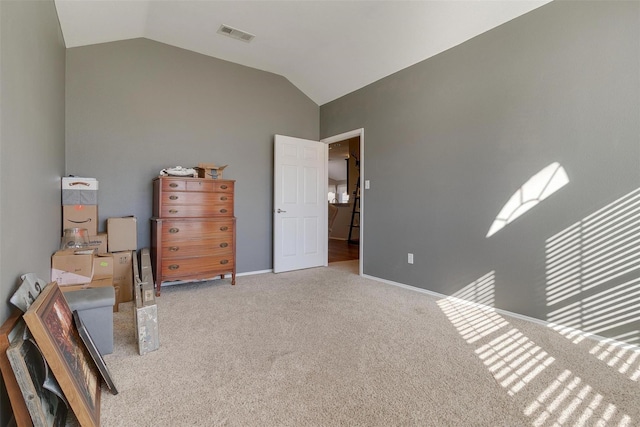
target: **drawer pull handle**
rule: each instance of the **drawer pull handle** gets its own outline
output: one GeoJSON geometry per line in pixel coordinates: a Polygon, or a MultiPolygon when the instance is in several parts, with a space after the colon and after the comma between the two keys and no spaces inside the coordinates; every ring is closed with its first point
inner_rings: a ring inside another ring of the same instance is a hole
{"type": "Polygon", "coordinates": [[[220,247],[224,248],[228,247],[228,243],[224,242],[220,244],[220,247]]]}
{"type": "Polygon", "coordinates": [[[178,186],[178,184],[176,183],[170,183],[169,186],[173,188],[179,187],[178,186]]]}
{"type": "Polygon", "coordinates": [[[225,196],[223,196],[219,199],[223,201],[225,201],[229,199],[225,196]]]}
{"type": "Polygon", "coordinates": [[[179,265],[176,264],[172,264],[171,266],[170,264],[168,268],[171,270],[175,270],[179,269],[179,265]]]}
{"type": "Polygon", "coordinates": [[[169,251],[173,252],[177,252],[179,249],[179,247],[177,246],[171,246],[170,248],[169,246],[169,251]]]}
{"type": "Polygon", "coordinates": [[[174,214],[178,213],[178,210],[174,209],[171,209],[170,208],[169,213],[174,214]]]}
{"type": "Polygon", "coordinates": [[[223,189],[223,190],[228,188],[228,186],[226,185],[221,185],[220,188],[223,189]]]}
{"type": "Polygon", "coordinates": [[[226,231],[230,228],[226,226],[223,226],[219,228],[221,229],[219,230],[224,231],[226,231]]]}
{"type": "Polygon", "coordinates": [[[173,195],[168,198],[171,200],[177,200],[178,198],[178,196],[174,195],[173,195]]]}
{"type": "Polygon", "coordinates": [[[229,260],[225,259],[224,259],[220,261],[220,264],[228,264],[229,260]]]}
{"type": "Polygon", "coordinates": [[[173,233],[174,234],[179,232],[179,228],[177,228],[173,227],[175,228],[170,228],[169,231],[169,233],[173,233]]]}
{"type": "Polygon", "coordinates": [[[220,209],[220,213],[227,213],[227,209],[220,209]]]}

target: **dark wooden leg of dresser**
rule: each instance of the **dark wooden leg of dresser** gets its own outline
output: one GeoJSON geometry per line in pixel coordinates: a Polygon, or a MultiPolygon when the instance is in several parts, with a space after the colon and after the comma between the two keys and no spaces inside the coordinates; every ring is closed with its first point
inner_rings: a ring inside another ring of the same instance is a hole
{"type": "Polygon", "coordinates": [[[158,272],[156,278],[156,297],[160,297],[161,291],[162,277],[159,272],[161,271],[161,261],[158,256],[158,258],[156,258],[156,269],[158,272]]]}
{"type": "Polygon", "coordinates": [[[233,272],[232,273],[232,280],[231,284],[234,285],[235,285],[235,279],[236,275],[235,271],[233,272]]]}

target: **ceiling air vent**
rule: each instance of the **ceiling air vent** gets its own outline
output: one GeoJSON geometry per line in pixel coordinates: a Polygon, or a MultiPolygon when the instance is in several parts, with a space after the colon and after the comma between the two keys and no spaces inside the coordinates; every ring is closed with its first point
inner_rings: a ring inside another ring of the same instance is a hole
{"type": "Polygon", "coordinates": [[[217,33],[228,36],[232,38],[246,42],[250,42],[256,36],[246,32],[229,26],[222,24],[218,30],[217,33]]]}

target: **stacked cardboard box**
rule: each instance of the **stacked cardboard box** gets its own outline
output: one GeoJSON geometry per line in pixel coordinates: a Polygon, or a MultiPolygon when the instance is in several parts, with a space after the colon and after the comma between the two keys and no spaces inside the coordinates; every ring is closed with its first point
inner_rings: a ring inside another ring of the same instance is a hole
{"type": "Polygon", "coordinates": [[[98,181],[94,178],[68,177],[62,177],[62,214],[63,222],[62,229],[75,228],[82,228],[87,229],[90,236],[94,236],[98,234],[98,198],[97,194],[98,186],[98,181]]]}
{"type": "Polygon", "coordinates": [[[107,218],[108,251],[114,256],[114,287],[116,288],[117,300],[119,303],[132,301],[134,296],[133,293],[133,257],[135,256],[137,248],[137,221],[134,216],[118,218],[107,218]]]}
{"type": "Polygon", "coordinates": [[[98,233],[98,181],[94,178],[84,178],[71,176],[62,178],[62,218],[63,222],[62,227],[63,235],[65,229],[74,228],[82,228],[87,229],[91,248],[95,247],[99,253],[107,252],[106,247],[106,233],[98,233]]]}
{"type": "Polygon", "coordinates": [[[62,230],[69,228],[87,228],[89,235],[89,246],[85,248],[59,250],[52,257],[51,280],[57,281],[64,291],[69,291],[113,285],[116,296],[114,311],[118,310],[119,303],[133,301],[133,286],[132,259],[137,248],[137,226],[135,217],[111,218],[107,219],[107,233],[98,233],[98,181],[94,178],[64,177],[62,181],[62,230]]]}
{"type": "Polygon", "coordinates": [[[84,250],[65,249],[57,251],[53,254],[51,262],[52,266],[51,271],[51,281],[56,281],[59,286],[81,285],[90,282],[93,276],[93,252],[84,250]]]}
{"type": "MultiPolygon", "coordinates": [[[[56,281],[64,292],[71,292],[90,288],[105,287],[113,287],[114,271],[114,259],[112,255],[107,253],[97,253],[95,249],[66,249],[55,252],[51,259],[51,281],[56,281]]],[[[118,311],[117,299],[112,311],[118,311]]]]}
{"type": "Polygon", "coordinates": [[[51,259],[51,281],[57,281],[63,291],[69,291],[106,286],[113,286],[116,297],[116,303],[113,310],[118,312],[118,303],[133,301],[133,284],[132,261],[135,251],[123,251],[112,253],[98,253],[94,250],[78,249],[66,249],[55,252],[51,259]]]}
{"type": "MultiPolygon", "coordinates": [[[[75,257],[90,257],[92,260],[91,264],[92,266],[91,272],[92,274],[89,281],[82,281],[82,283],[64,283],[60,285],[60,281],[57,282],[60,286],[64,286],[62,290],[69,291],[98,287],[113,286],[114,270],[114,259],[112,255],[107,253],[97,254],[92,253],[87,255],[78,254],[72,255],[75,257]]],[[[52,259],[52,266],[56,263],[55,258],[57,258],[60,251],[53,255],[55,256],[52,259]]],[[[61,276],[64,277],[64,272],[61,276]]],[[[69,257],[67,257],[68,262],[69,257]]]]}
{"type": "MultiPolygon", "coordinates": [[[[62,220],[62,235],[65,229],[74,228],[82,228],[87,229],[89,236],[89,247],[58,250],[53,255],[51,261],[51,280],[57,282],[63,291],[67,292],[89,288],[108,286],[113,286],[113,272],[114,265],[113,258],[107,254],[107,234],[98,232],[98,181],[94,178],[89,178],[70,176],[62,178],[61,190],[62,220]]],[[[113,311],[118,310],[116,304],[113,311]]]]}

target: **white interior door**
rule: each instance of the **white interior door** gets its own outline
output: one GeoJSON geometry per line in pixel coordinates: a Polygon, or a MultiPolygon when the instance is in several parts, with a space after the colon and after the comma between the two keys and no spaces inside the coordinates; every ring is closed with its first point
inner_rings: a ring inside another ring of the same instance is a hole
{"type": "Polygon", "coordinates": [[[327,238],[328,234],[327,213],[327,166],[328,146],[324,143],[280,135],[276,135],[274,149],[274,273],[327,265],[327,238]]]}

